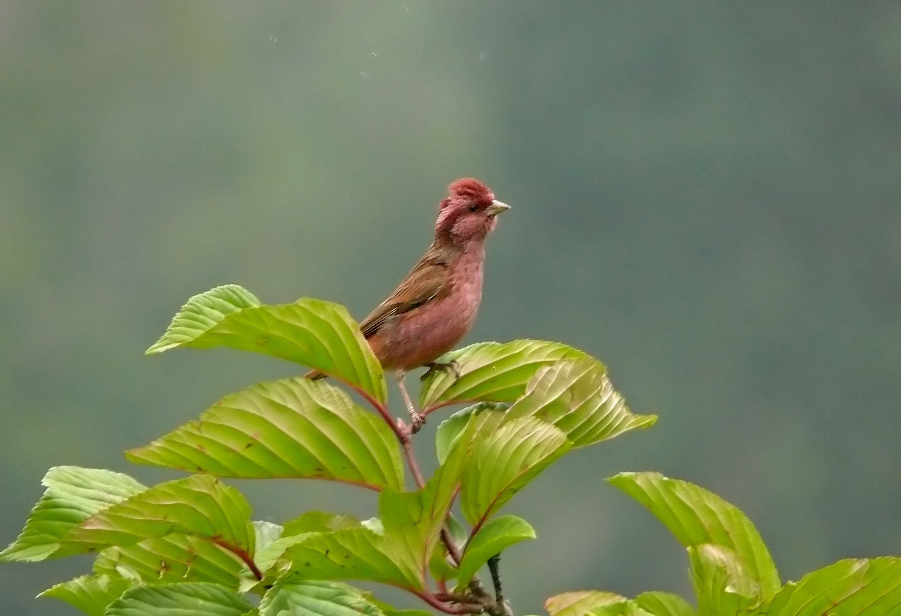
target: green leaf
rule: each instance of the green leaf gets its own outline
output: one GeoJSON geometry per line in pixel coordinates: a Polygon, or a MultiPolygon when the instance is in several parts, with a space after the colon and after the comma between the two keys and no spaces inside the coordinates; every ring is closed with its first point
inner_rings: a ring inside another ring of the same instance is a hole
{"type": "Polygon", "coordinates": [[[636,605],[655,616],[698,616],[699,612],[681,597],[675,594],[657,591],[653,591],[639,594],[633,601],[636,605]]]}
{"type": "Polygon", "coordinates": [[[191,297],[175,316],[163,336],[145,352],[149,354],[156,354],[192,341],[215,326],[227,315],[248,308],[260,306],[261,302],[250,292],[238,285],[231,284],[216,287],[204,293],[191,297]]]}
{"type": "Polygon", "coordinates": [[[150,583],[201,582],[216,583],[232,589],[238,589],[245,566],[237,556],[212,542],[207,538],[182,534],[172,534],[162,537],[148,538],[131,545],[110,547],[100,552],[94,564],[94,573],[124,576],[150,583]]]}
{"type": "Polygon", "coordinates": [[[403,493],[386,490],[381,495],[379,505],[380,518],[384,528],[384,544],[394,555],[395,561],[416,572],[417,586],[423,586],[429,559],[439,539],[441,528],[450,507],[450,498],[453,494],[442,494],[445,498],[440,498],[438,492],[443,488],[439,477],[435,477],[421,490],[403,493]]]}
{"type": "Polygon", "coordinates": [[[459,487],[472,439],[473,425],[469,428],[425,487],[414,492],[400,492],[387,488],[382,491],[379,500],[380,524],[366,523],[327,532],[312,532],[292,538],[284,536],[280,541],[286,546],[282,559],[291,561],[291,572],[296,576],[309,579],[355,579],[381,582],[416,591],[424,591],[426,570],[440,536],[440,532],[459,487]]]}
{"type": "Polygon", "coordinates": [[[466,584],[488,560],[495,555],[499,554],[508,547],[523,540],[536,538],[535,531],[524,519],[511,515],[505,515],[490,520],[481,527],[465,546],[459,569],[458,582],[466,584]]]}
{"type": "Polygon", "coordinates": [[[83,551],[92,551],[114,545],[131,545],[144,539],[172,534],[183,534],[206,538],[236,553],[253,554],[253,530],[249,520],[250,506],[239,491],[208,475],[195,475],[189,477],[159,484],[95,514],[68,532],[63,538],[63,544],[68,543],[83,551]]]}
{"type": "Polygon", "coordinates": [[[600,607],[590,612],[591,616],[655,616],[638,605],[635,601],[630,600],[626,600],[621,602],[600,607]]]}
{"type": "Polygon", "coordinates": [[[285,523],[284,526],[284,535],[295,535],[303,533],[316,532],[327,532],[349,528],[357,527],[361,525],[361,521],[350,515],[316,511],[309,511],[296,518],[285,523]]]}
{"type": "Polygon", "coordinates": [[[444,505],[437,497],[441,483],[435,480],[417,492],[399,493],[386,489],[380,495],[381,530],[372,524],[328,532],[310,533],[282,540],[287,544],[282,557],[291,561],[294,574],[302,578],[371,580],[419,591],[425,589],[425,572],[428,558],[433,552],[439,536],[443,518],[450,506],[449,500],[444,505]]]}
{"type": "Polygon", "coordinates": [[[432,612],[418,609],[400,609],[381,600],[372,593],[367,591],[362,594],[368,601],[374,605],[386,616],[433,616],[432,612]]]}
{"type": "Polygon", "coordinates": [[[145,489],[143,485],[127,475],[101,469],[89,469],[70,466],[50,468],[41,482],[47,489],[32,511],[19,537],[8,547],[0,553],[0,561],[40,561],[52,556],[60,556],[74,551],[63,552],[59,542],[72,528],[92,515],[145,489]]]}
{"type": "Polygon", "coordinates": [[[712,493],[688,482],[670,479],[656,473],[621,473],[609,479],[610,483],[627,493],[649,509],[675,536],[685,547],[695,547],[707,543],[717,544],[732,549],[747,573],[758,585],[761,600],[769,600],[781,586],[775,565],[759,533],[750,521],[738,508],[712,493]]]}
{"type": "Polygon", "coordinates": [[[479,426],[475,431],[489,433],[494,431],[504,419],[504,413],[510,405],[499,403],[484,402],[468,407],[453,414],[440,423],[436,431],[436,454],[440,463],[444,462],[450,449],[457,441],[459,435],[469,423],[472,417],[478,417],[479,426]]]}
{"type": "Polygon", "coordinates": [[[901,557],[881,557],[872,559],[853,559],[843,560],[804,576],[800,581],[787,583],[768,605],[758,613],[770,616],[811,616],[825,614],[832,616],[884,616],[901,613],[901,557]]]}
{"type": "MultiPolygon", "coordinates": [[[[363,527],[362,522],[353,516],[313,511],[306,513],[295,519],[285,523],[281,537],[259,547],[253,558],[260,570],[269,575],[278,575],[274,568],[288,548],[301,542],[311,533],[326,533],[338,530],[363,527]]],[[[288,567],[279,567],[285,569],[288,567]]]]}
{"type": "Polygon", "coordinates": [[[253,521],[252,526],[254,530],[254,544],[258,552],[274,541],[280,538],[284,532],[284,526],[265,521],[253,521]]]}
{"type": "Polygon", "coordinates": [[[383,534],[362,526],[325,533],[312,533],[298,537],[298,542],[284,550],[283,558],[291,562],[291,574],[304,579],[353,579],[374,581],[415,590],[423,590],[422,576],[404,556],[403,547],[388,539],[383,534]]]}
{"type": "Polygon", "coordinates": [[[382,606],[382,610],[386,616],[434,616],[433,613],[425,610],[413,609],[387,609],[382,606]]]}
{"type": "Polygon", "coordinates": [[[616,594],[603,591],[572,591],[549,597],[545,602],[545,608],[551,616],[583,616],[599,608],[626,601],[625,597],[616,594]]]}
{"type": "Polygon", "coordinates": [[[344,381],[377,401],[384,402],[386,398],[386,387],[381,366],[357,325],[344,306],[323,300],[303,298],[292,304],[272,305],[255,305],[257,299],[239,287],[227,286],[193,297],[178,313],[167,331],[147,352],[156,353],[176,347],[210,348],[220,346],[266,354],[305,365],[344,381]]]}
{"type": "Polygon", "coordinates": [[[110,604],[105,616],[243,616],[253,610],[253,606],[236,592],[215,584],[207,583],[183,583],[141,586],[128,591],[119,599],[110,604]]]}
{"type": "MultiPolygon", "coordinates": [[[[443,455],[442,463],[435,475],[420,494],[428,494],[432,500],[429,514],[420,514],[427,521],[428,534],[416,545],[423,546],[425,551],[418,551],[416,561],[418,567],[427,564],[429,569],[437,579],[446,580],[458,577],[457,568],[448,561],[449,554],[445,546],[437,541],[445,525],[456,545],[461,545],[460,537],[467,538],[468,534],[450,513],[450,508],[460,489],[462,477],[478,443],[481,439],[480,430],[485,424],[483,416],[475,413],[469,413],[454,429],[456,436],[444,448],[448,450],[443,455]],[[426,556],[425,561],[419,556],[426,556]]],[[[404,533],[401,519],[397,533],[404,533]]]]}
{"type": "Polygon", "coordinates": [[[632,600],[626,600],[620,602],[600,607],[590,612],[591,616],[655,616],[642,608],[632,600]]]}
{"type": "Polygon", "coordinates": [[[330,581],[289,579],[278,581],[264,596],[258,609],[261,616],[384,616],[382,611],[366,598],[362,592],[346,584],[330,581]]]}
{"type": "MultiPolygon", "coordinates": [[[[598,616],[697,616],[698,612],[680,597],[669,593],[657,592],[644,593],[631,600],[616,594],[602,591],[579,591],[560,594],[547,600],[546,608],[552,616],[583,616],[587,615],[598,616]]],[[[715,616],[723,616],[717,612],[715,616]]]]}
{"type": "Polygon", "coordinates": [[[323,381],[295,377],[256,384],[245,390],[225,397],[194,420],[147,445],[128,451],[126,455],[131,461],[237,478],[322,478],[362,485],[374,489],[385,487],[400,489],[403,485],[403,465],[396,437],[384,420],[356,405],[345,392],[323,381]]]}
{"type": "Polygon", "coordinates": [[[456,490],[456,484],[450,485],[442,483],[440,473],[422,489],[415,492],[398,493],[391,490],[384,490],[380,498],[379,510],[384,529],[382,545],[384,550],[392,554],[395,561],[409,571],[413,571],[417,589],[423,589],[425,580],[425,573],[430,557],[434,552],[440,536],[440,532],[451,505],[451,500],[456,490]]]}
{"type": "Polygon", "coordinates": [[[531,340],[519,340],[506,343],[485,342],[472,345],[447,354],[437,361],[444,363],[453,362],[460,376],[451,370],[435,370],[425,376],[420,398],[420,408],[429,410],[450,404],[471,401],[512,402],[524,392],[526,384],[540,367],[559,360],[588,357],[585,353],[572,347],[559,343],[531,340]]]}
{"type": "Polygon", "coordinates": [[[92,575],[90,576],[81,576],[54,586],[40,593],[37,597],[52,597],[63,601],[82,611],[89,616],[103,616],[109,604],[138,583],[134,581],[117,576],[101,575],[92,575]]]}
{"type": "Polygon", "coordinates": [[[759,603],[759,591],[756,581],[746,572],[741,560],[733,550],[722,545],[708,544],[688,547],[689,562],[691,566],[692,580],[698,602],[699,612],[703,614],[716,614],[722,616],[735,616],[746,613],[759,603]]]}
{"type": "Polygon", "coordinates": [[[252,525],[255,532],[255,552],[252,557],[258,571],[251,571],[248,567],[240,581],[238,589],[242,592],[250,592],[257,588],[269,588],[278,576],[276,572],[267,572],[284,550],[279,544],[284,532],[284,526],[264,521],[253,521],[252,525]],[[257,576],[262,573],[262,580],[257,576]]]}
{"type": "Polygon", "coordinates": [[[513,495],[571,447],[562,431],[550,424],[531,418],[520,418],[507,423],[477,442],[475,451],[467,461],[462,477],[461,506],[466,519],[475,527],[481,526],[485,519],[502,507],[513,495]]]}
{"type": "Polygon", "coordinates": [[[656,415],[636,415],[629,410],[620,394],[614,390],[603,364],[590,357],[561,361],[541,367],[528,383],[525,394],[516,401],[507,413],[507,421],[521,417],[534,417],[555,425],[562,430],[576,448],[606,440],[633,429],[649,427],[655,423],[656,415]]]}

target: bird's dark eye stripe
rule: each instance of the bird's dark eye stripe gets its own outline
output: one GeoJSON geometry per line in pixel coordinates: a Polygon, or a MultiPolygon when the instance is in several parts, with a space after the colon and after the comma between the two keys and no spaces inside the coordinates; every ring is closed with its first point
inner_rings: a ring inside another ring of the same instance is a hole
{"type": "Polygon", "coordinates": [[[479,209],[480,208],[476,205],[472,205],[469,207],[469,211],[472,212],[477,212],[479,209]]]}

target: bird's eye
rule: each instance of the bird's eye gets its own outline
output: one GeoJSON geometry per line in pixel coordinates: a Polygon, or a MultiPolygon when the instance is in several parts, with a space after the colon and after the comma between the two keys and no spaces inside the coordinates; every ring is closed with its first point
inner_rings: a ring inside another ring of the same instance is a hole
{"type": "Polygon", "coordinates": [[[474,213],[478,211],[479,209],[477,205],[472,205],[468,208],[469,210],[469,211],[474,213]]]}

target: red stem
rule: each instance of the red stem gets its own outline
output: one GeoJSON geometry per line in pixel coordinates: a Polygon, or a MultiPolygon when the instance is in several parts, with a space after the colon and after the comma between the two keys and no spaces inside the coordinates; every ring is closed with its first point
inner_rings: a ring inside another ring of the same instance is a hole
{"type": "Polygon", "coordinates": [[[454,542],[446,525],[440,532],[442,541],[447,549],[450,556],[456,566],[459,566],[462,558],[462,554],[459,547],[454,542]]]}
{"type": "Polygon", "coordinates": [[[344,381],[345,383],[356,391],[368,401],[379,413],[393,431],[399,441],[403,446],[405,456],[418,488],[424,487],[425,482],[412,449],[412,431],[400,420],[395,421],[390,414],[386,405],[385,405],[364,390],[344,381]]]}
{"type": "Polygon", "coordinates": [[[370,403],[370,405],[374,407],[393,430],[398,438],[402,438],[403,434],[402,428],[396,424],[388,411],[388,407],[364,390],[353,387],[370,403]]]}
{"type": "Polygon", "coordinates": [[[262,580],[264,576],[257,566],[248,552],[242,549],[232,545],[220,539],[215,538],[211,538],[211,541],[215,544],[232,553],[242,560],[257,580],[262,580]]]}
{"type": "MultiPolygon", "coordinates": [[[[354,387],[382,416],[392,429],[403,447],[404,453],[418,490],[425,487],[425,481],[416,459],[412,441],[412,430],[401,420],[394,421],[390,415],[386,406],[361,389],[354,387]]],[[[441,599],[426,591],[412,591],[432,607],[444,613],[458,615],[480,613],[484,611],[484,607],[479,605],[462,603],[455,607],[448,605],[446,601],[451,599],[452,595],[447,595],[444,580],[437,580],[443,595],[441,599]]],[[[458,567],[462,557],[460,549],[454,542],[446,525],[441,530],[440,536],[452,559],[458,567]]]]}
{"type": "Polygon", "coordinates": [[[485,512],[472,528],[470,532],[469,537],[467,540],[467,545],[471,541],[473,537],[477,534],[482,526],[493,511],[494,505],[497,501],[496,497],[489,505],[485,512]]]}
{"type": "Polygon", "coordinates": [[[403,446],[406,458],[415,482],[419,490],[425,486],[425,482],[417,461],[413,450],[412,439],[412,435],[408,434],[400,438],[400,439],[403,446]]]}
{"type": "Polygon", "coordinates": [[[464,400],[454,400],[443,402],[433,404],[421,410],[421,415],[426,416],[435,411],[450,405],[462,404],[466,404],[479,401],[475,399],[469,400],[464,400]]]}
{"type": "Polygon", "coordinates": [[[428,592],[414,591],[415,594],[432,607],[444,613],[457,615],[464,614],[471,614],[480,613],[484,611],[483,607],[479,605],[469,604],[460,604],[457,606],[452,606],[440,600],[433,594],[428,592]]]}
{"type": "Polygon", "coordinates": [[[363,389],[345,380],[339,379],[349,387],[361,395],[382,417],[393,431],[398,439],[402,441],[405,436],[409,433],[392,418],[388,410],[387,406],[363,389]]]}

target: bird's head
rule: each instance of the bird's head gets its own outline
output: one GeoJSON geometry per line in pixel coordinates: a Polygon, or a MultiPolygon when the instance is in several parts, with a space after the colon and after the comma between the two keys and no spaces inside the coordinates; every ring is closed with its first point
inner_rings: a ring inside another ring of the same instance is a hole
{"type": "Polygon", "coordinates": [[[439,214],[436,224],[436,238],[448,240],[455,244],[461,245],[474,241],[483,241],[496,225],[496,216],[510,207],[495,199],[493,192],[483,183],[471,177],[455,180],[448,188],[448,196],[441,201],[439,214]]]}

